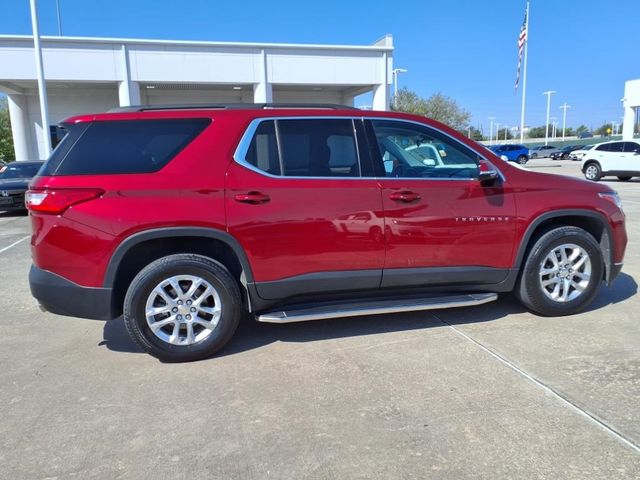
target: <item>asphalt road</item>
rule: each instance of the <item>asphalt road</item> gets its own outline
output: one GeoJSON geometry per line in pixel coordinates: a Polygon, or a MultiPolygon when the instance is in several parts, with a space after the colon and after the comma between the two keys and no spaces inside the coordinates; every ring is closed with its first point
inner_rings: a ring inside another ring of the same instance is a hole
{"type": "MultiPolygon", "coordinates": [[[[102,322],[62,317],[40,312],[28,291],[27,274],[29,266],[28,217],[0,215],[0,272],[4,293],[0,298],[0,406],[0,479],[54,478],[308,479],[450,479],[479,478],[640,479],[640,305],[636,281],[640,276],[640,178],[626,183],[611,181],[624,200],[630,238],[625,267],[612,288],[603,287],[588,313],[557,319],[538,318],[506,295],[497,302],[474,308],[355,318],[290,325],[244,324],[221,356],[191,364],[164,364],[139,351],[128,338],[121,320],[102,322]]],[[[578,175],[578,162],[531,161],[530,168],[561,174],[578,175]]]]}

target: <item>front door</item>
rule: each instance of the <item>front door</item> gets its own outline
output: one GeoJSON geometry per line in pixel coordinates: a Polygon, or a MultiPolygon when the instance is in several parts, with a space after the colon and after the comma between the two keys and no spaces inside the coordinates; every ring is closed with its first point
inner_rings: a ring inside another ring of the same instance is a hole
{"type": "Polygon", "coordinates": [[[356,131],[362,131],[362,122],[349,118],[313,119],[266,119],[254,121],[248,130],[246,148],[240,148],[227,173],[226,190],[226,207],[229,231],[239,242],[247,254],[259,294],[262,298],[275,299],[298,295],[378,288],[381,279],[384,254],[382,203],[378,182],[370,175],[371,162],[362,160],[362,155],[369,155],[358,144],[356,131]]]}
{"type": "Polygon", "coordinates": [[[374,136],[379,148],[378,169],[385,177],[380,179],[385,220],[385,236],[387,248],[382,287],[475,283],[495,284],[505,279],[511,266],[515,238],[516,212],[513,194],[507,182],[501,179],[491,186],[483,186],[478,180],[480,155],[450,136],[427,126],[411,122],[392,120],[374,120],[367,126],[370,138],[374,136]]]}

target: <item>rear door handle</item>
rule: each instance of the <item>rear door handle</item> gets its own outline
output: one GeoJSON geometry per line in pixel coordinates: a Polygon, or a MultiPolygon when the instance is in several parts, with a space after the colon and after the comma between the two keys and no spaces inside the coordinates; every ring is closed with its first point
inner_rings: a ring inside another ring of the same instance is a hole
{"type": "Polygon", "coordinates": [[[235,200],[242,203],[254,204],[254,205],[266,203],[270,201],[270,197],[265,194],[260,193],[262,192],[251,191],[251,192],[240,194],[236,194],[234,197],[235,200]]]}
{"type": "Polygon", "coordinates": [[[405,190],[405,191],[392,192],[388,197],[393,200],[398,201],[409,203],[421,199],[420,195],[414,192],[405,190]]]}

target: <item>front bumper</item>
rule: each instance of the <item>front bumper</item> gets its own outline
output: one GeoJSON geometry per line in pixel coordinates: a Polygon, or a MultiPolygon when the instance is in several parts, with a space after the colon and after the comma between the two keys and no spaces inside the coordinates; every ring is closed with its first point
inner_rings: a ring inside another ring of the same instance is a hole
{"type": "Polygon", "coordinates": [[[52,313],[68,316],[100,320],[109,320],[113,318],[112,297],[112,289],[108,288],[87,287],[81,286],[54,273],[32,266],[29,275],[29,281],[32,295],[36,298],[43,309],[52,313]]]}

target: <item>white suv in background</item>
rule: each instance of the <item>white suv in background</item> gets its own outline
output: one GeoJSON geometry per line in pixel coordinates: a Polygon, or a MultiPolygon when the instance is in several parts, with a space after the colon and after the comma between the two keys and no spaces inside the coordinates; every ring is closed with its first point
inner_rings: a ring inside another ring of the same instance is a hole
{"type": "Polygon", "coordinates": [[[620,181],[627,181],[636,176],[640,176],[640,142],[636,141],[615,141],[598,144],[584,155],[581,166],[582,171],[588,180],[597,181],[604,176],[617,176],[620,181]]]}

